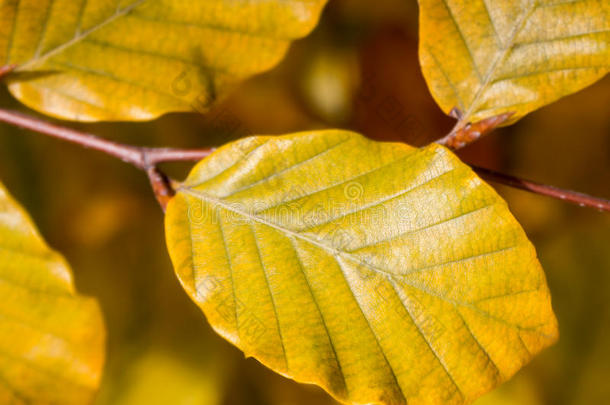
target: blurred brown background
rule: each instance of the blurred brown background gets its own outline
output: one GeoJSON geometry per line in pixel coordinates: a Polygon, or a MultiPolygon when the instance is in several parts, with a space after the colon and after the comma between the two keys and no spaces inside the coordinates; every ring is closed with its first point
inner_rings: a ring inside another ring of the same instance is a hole
{"type": "MultiPolygon", "coordinates": [[[[163,218],[144,175],[121,162],[98,153],[0,125],[0,178],[31,214],[50,244],[67,256],[73,268],[78,290],[100,299],[108,327],[108,359],[98,404],[305,405],[334,404],[328,396],[315,387],[299,385],[272,373],[216,336],[176,281],[164,244],[163,218]]],[[[174,114],[149,123],[67,124],[130,144],[192,147],[215,146],[247,134],[272,134],[327,127],[349,127],[376,139],[399,140],[420,146],[448,132],[453,121],[442,114],[428,92],[417,61],[417,9],[415,0],[332,0],[314,34],[294,45],[284,62],[273,71],[247,81],[210,114],[174,114]]],[[[575,404],[610,403],[610,246],[610,215],[506,188],[498,187],[536,246],[547,275],[561,329],[561,341],[538,357],[511,381],[476,404],[575,404]]],[[[534,113],[513,126],[497,132],[460,153],[464,161],[610,199],[610,76],[588,89],[534,113]]],[[[23,109],[2,88],[0,96],[1,106],[23,109]]],[[[174,176],[183,179],[189,165],[168,165],[166,169],[174,176]]]]}

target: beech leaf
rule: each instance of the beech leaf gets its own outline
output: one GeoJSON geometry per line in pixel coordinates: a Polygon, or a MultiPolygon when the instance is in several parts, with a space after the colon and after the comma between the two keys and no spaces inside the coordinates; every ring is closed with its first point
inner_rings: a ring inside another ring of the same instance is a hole
{"type": "Polygon", "coordinates": [[[449,150],[436,144],[420,149],[401,144],[374,142],[354,133],[339,130],[302,133],[279,137],[251,137],[226,145],[198,164],[168,205],[166,217],[167,244],[177,274],[183,286],[218,333],[245,352],[277,372],[301,382],[318,384],[343,403],[365,404],[466,404],[509,378],[543,348],[557,340],[557,327],[545,278],[534,249],[504,201],[449,150]]]}

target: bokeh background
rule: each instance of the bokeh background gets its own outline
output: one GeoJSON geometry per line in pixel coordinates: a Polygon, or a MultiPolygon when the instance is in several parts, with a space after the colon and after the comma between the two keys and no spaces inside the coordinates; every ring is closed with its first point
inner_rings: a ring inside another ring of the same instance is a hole
{"type": "MultiPolygon", "coordinates": [[[[335,402],[317,387],[297,384],[274,374],[215,335],[198,309],[192,304],[176,280],[164,245],[163,216],[143,174],[115,159],[35,134],[0,125],[0,178],[32,215],[49,243],[69,258],[79,290],[100,300],[108,328],[108,355],[102,388],[96,404],[257,405],[331,405],[335,402]]],[[[109,138],[140,145],[194,147],[216,146],[248,134],[278,134],[317,128],[338,127],[354,129],[373,138],[423,145],[447,133],[453,123],[436,106],[426,87],[417,60],[417,8],[415,0],[331,0],[319,26],[311,36],[294,44],[283,63],[272,71],[246,81],[210,113],[171,114],[149,123],[67,124],[109,138]]],[[[506,385],[480,399],[476,405],[604,404],[610,401],[610,215],[499,186],[498,188],[536,246],[547,275],[561,332],[560,343],[545,351],[506,385]]],[[[467,162],[610,199],[610,76],[593,86],[534,113],[513,126],[500,130],[459,153],[467,162]]],[[[174,164],[164,167],[174,178],[184,178],[190,165],[174,164]]],[[[0,106],[24,109],[1,89],[0,106]]]]}

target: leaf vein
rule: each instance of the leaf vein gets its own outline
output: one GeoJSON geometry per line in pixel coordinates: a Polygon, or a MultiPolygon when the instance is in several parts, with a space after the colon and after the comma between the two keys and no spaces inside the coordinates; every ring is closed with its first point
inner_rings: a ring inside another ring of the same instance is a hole
{"type": "Polygon", "coordinates": [[[610,65],[605,66],[588,66],[580,67],[558,68],[546,68],[542,70],[513,75],[505,77],[501,77],[491,82],[490,84],[493,84],[505,81],[509,81],[515,79],[540,75],[547,73],[554,73],[574,71],[585,70],[608,69],[610,65]]]}
{"type": "Polygon", "coordinates": [[[170,60],[182,63],[205,70],[209,70],[229,76],[233,74],[233,73],[223,67],[204,65],[185,58],[156,52],[139,49],[130,48],[109,42],[102,41],[97,39],[87,38],[81,42],[95,45],[101,48],[105,48],[117,50],[129,54],[136,54],[148,56],[159,59],[166,60],[170,60]]]}
{"type": "Polygon", "coordinates": [[[421,328],[421,326],[409,309],[409,306],[403,300],[400,293],[399,293],[393,280],[391,278],[386,281],[389,281],[391,285],[394,292],[403,305],[405,310],[422,339],[426,344],[429,349],[441,366],[450,380],[456,388],[461,397],[464,399],[466,398],[460,387],[457,383],[455,379],[447,366],[444,361],[433,346],[421,328]]]}
{"type": "Polygon", "coordinates": [[[347,275],[343,267],[341,260],[338,256],[332,255],[333,259],[335,260],[343,275],[343,277],[351,294],[359,309],[365,321],[375,340],[383,358],[390,372],[392,378],[395,384],[406,403],[406,397],[395,373],[394,369],[388,359],[384,349],[380,341],[379,337],[377,333],[371,324],[370,321],[361,305],[360,304],[353,290],[349,284],[347,275]]]}
{"type": "Polygon", "coordinates": [[[238,304],[235,290],[235,286],[233,274],[233,267],[229,249],[223,227],[222,222],[222,218],[220,214],[221,213],[217,213],[217,218],[219,226],[220,233],[228,264],[229,273],[232,292],[233,299],[234,303],[234,311],[235,323],[238,340],[241,341],[241,335],[239,319],[238,310],[238,304]]]}
{"type": "Polygon", "coordinates": [[[59,334],[58,332],[47,329],[41,327],[25,320],[8,314],[6,312],[0,311],[0,320],[4,319],[5,321],[9,322],[16,323],[34,331],[43,334],[49,335],[53,337],[66,343],[72,344],[79,343],[72,339],[67,336],[59,334]]]}
{"type": "Polygon", "coordinates": [[[199,24],[194,22],[181,21],[160,19],[147,16],[135,12],[130,15],[131,18],[135,18],[141,20],[171,25],[179,25],[207,30],[221,31],[228,33],[237,34],[249,37],[269,40],[288,41],[293,38],[287,36],[285,37],[277,35],[277,33],[270,33],[241,30],[219,25],[208,23],[199,24]]]}
{"type": "Polygon", "coordinates": [[[148,0],[138,0],[121,9],[118,9],[112,16],[93,27],[79,34],[63,44],[56,47],[41,55],[32,59],[19,67],[17,70],[26,70],[37,64],[42,63],[49,58],[59,53],[77,43],[84,38],[85,38],[94,32],[111,23],[117,19],[127,14],[148,0]]]}
{"type": "Polygon", "coordinates": [[[494,366],[496,376],[501,380],[505,378],[504,377],[497,363],[493,359],[488,351],[477,338],[464,318],[459,308],[460,307],[456,308],[456,312],[460,318],[464,326],[482,352],[487,358],[490,365],[494,366]]]}
{"type": "Polygon", "coordinates": [[[35,53],[34,58],[38,58],[42,50],[48,27],[49,22],[52,14],[52,10],[56,0],[50,0],[48,5],[45,11],[45,14],[41,29],[41,33],[39,37],[38,42],[35,48],[36,49],[35,53]]]}
{"type": "Polygon", "coordinates": [[[494,21],[490,12],[489,7],[487,3],[488,0],[481,0],[483,4],[486,13],[489,19],[490,25],[493,31],[495,40],[497,45],[502,46],[502,41],[497,31],[494,21]]]}
{"type": "Polygon", "coordinates": [[[262,257],[262,253],[260,247],[257,234],[253,224],[250,222],[249,227],[253,236],[255,244],[258,260],[261,266],[266,285],[269,293],[271,302],[276,320],[278,335],[280,340],[283,356],[285,363],[286,368],[289,372],[290,368],[288,362],[288,358],[286,352],[282,330],[280,325],[280,321],[274,296],[269,280],[265,264],[262,257]]]}
{"type": "Polygon", "coordinates": [[[494,74],[505,59],[506,59],[513,49],[514,43],[519,33],[523,28],[531,15],[536,9],[538,5],[538,0],[530,0],[527,6],[517,20],[507,41],[499,51],[484,77],[483,81],[476,92],[471,102],[469,109],[463,115],[458,124],[465,123],[469,121],[473,112],[479,107],[478,103],[494,78],[494,74]]]}
{"type": "Polygon", "coordinates": [[[116,82],[121,83],[155,93],[155,94],[178,101],[184,105],[185,101],[172,94],[161,91],[154,87],[148,85],[119,78],[108,72],[95,70],[81,66],[75,65],[70,63],[57,61],[53,60],[50,64],[59,66],[87,74],[109,79],[116,82]]]}
{"type": "Polygon", "coordinates": [[[412,192],[422,188],[424,188],[434,181],[455,171],[458,167],[454,167],[423,182],[412,187],[393,194],[382,199],[370,203],[353,210],[347,211],[338,216],[321,223],[317,223],[300,231],[301,232],[306,232],[312,229],[327,225],[353,214],[355,214],[378,206],[394,199],[405,196],[412,192]]]}
{"type": "Polygon", "coordinates": [[[412,152],[398,158],[383,165],[341,181],[337,182],[314,191],[287,201],[284,201],[257,211],[254,214],[256,215],[283,205],[289,204],[298,200],[306,198],[310,198],[323,192],[334,188],[339,187],[376,172],[397,163],[410,160],[409,158],[419,156],[417,152],[412,152]]]}
{"type": "Polygon", "coordinates": [[[404,232],[397,235],[394,235],[385,239],[373,242],[373,243],[363,245],[348,251],[348,252],[353,253],[371,247],[381,244],[393,241],[401,238],[407,235],[415,234],[428,229],[432,228],[436,226],[443,225],[452,221],[481,211],[491,207],[495,204],[490,204],[475,209],[450,218],[446,219],[415,229],[404,232]]]}
{"type": "Polygon", "coordinates": [[[5,63],[6,66],[10,65],[12,49],[17,30],[17,22],[19,19],[19,15],[21,11],[21,0],[15,0],[15,13],[13,19],[13,23],[11,27],[11,31],[8,42],[5,63]]]}
{"type": "Polygon", "coordinates": [[[217,178],[223,174],[236,167],[240,164],[247,159],[258,150],[262,148],[266,144],[270,141],[267,139],[259,144],[254,148],[241,156],[240,159],[236,160],[233,164],[222,170],[211,177],[199,183],[192,185],[187,185],[187,187],[192,189],[200,187],[205,184],[217,178]]]}
{"type": "Polygon", "coordinates": [[[270,175],[253,183],[251,183],[237,190],[232,191],[230,194],[223,196],[223,198],[229,198],[241,192],[249,190],[256,186],[260,184],[266,183],[275,178],[289,171],[299,167],[312,161],[353,139],[350,137],[346,137],[339,142],[312,156],[302,161],[293,164],[288,167],[281,170],[277,171],[270,175]]]}
{"type": "Polygon", "coordinates": [[[0,355],[10,361],[18,362],[35,371],[40,374],[44,375],[53,379],[58,379],[65,382],[74,387],[77,387],[83,389],[90,390],[92,387],[80,382],[75,381],[64,375],[47,370],[40,367],[36,364],[30,360],[24,357],[20,356],[14,356],[1,349],[0,350],[0,355]]]}
{"type": "Polygon", "coordinates": [[[565,36],[555,37],[543,39],[537,39],[530,41],[524,41],[515,43],[514,46],[516,48],[531,45],[533,46],[546,44],[550,42],[556,42],[577,39],[582,37],[593,36],[601,34],[605,34],[610,33],[610,29],[602,29],[588,32],[584,32],[566,35],[565,36]]]}
{"type": "Polygon", "coordinates": [[[341,376],[343,384],[345,388],[347,396],[349,396],[349,389],[347,385],[347,382],[344,371],[342,366],[334,343],[326,322],[325,318],[321,309],[319,303],[314,294],[312,286],[304,268],[304,266],[300,257],[298,249],[294,242],[294,238],[288,237],[295,252],[295,256],[297,260],[299,267],[304,278],[310,294],[319,314],[322,323],[327,335],[331,349],[335,358],[339,372],[341,376]]]}
{"type": "Polygon", "coordinates": [[[429,54],[447,82],[454,93],[455,96],[461,111],[464,111],[465,107],[465,104],[461,96],[455,83],[451,80],[449,76],[438,59],[431,49],[427,48],[428,54],[429,54]]]}
{"type": "Polygon", "coordinates": [[[110,112],[110,110],[104,106],[100,104],[95,104],[94,102],[80,98],[74,95],[64,91],[60,90],[55,87],[46,85],[35,84],[33,82],[28,85],[41,90],[47,90],[51,92],[55,93],[61,97],[78,102],[79,103],[83,104],[98,110],[106,112],[110,112]]]}
{"type": "Polygon", "coordinates": [[[88,0],[81,0],[81,5],[79,9],[77,20],[75,25],[75,29],[74,36],[77,36],[81,34],[82,24],[82,20],[84,16],[86,8],[88,4],[88,0]]]}
{"type": "Polygon", "coordinates": [[[482,76],[480,72],[474,57],[474,54],[467,41],[463,31],[457,21],[452,9],[447,2],[449,0],[441,0],[441,2],[445,7],[448,13],[450,18],[454,25],[468,53],[474,70],[480,82],[482,81],[482,76]]]}

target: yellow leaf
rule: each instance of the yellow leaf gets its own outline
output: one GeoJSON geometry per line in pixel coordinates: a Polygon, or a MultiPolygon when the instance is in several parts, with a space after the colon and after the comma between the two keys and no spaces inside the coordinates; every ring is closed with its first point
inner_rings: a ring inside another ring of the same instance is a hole
{"type": "Polygon", "coordinates": [[[90,403],[98,386],[104,359],[104,345],[105,335],[102,316],[97,303],[92,299],[76,295],[73,286],[71,273],[64,259],[45,244],[27,215],[0,185],[0,383],[0,404],[81,404],[90,403]]]}
{"type": "Polygon", "coordinates": [[[347,131],[322,131],[278,137],[251,137],[229,144],[198,164],[168,205],[166,220],[167,245],[177,274],[185,290],[201,308],[216,331],[246,353],[281,374],[299,381],[318,384],[342,402],[364,404],[465,404],[509,378],[535,354],[556,340],[557,328],[544,275],[534,249],[502,199],[446,148],[436,145],[420,149],[400,144],[374,142],[347,131]]]}
{"type": "Polygon", "coordinates": [[[18,64],[17,73],[9,80],[11,93],[28,106],[55,117],[85,121],[110,120],[147,120],[172,111],[204,111],[240,79],[271,68],[282,58],[292,40],[306,35],[315,25],[326,0],[279,0],[253,1],[215,0],[81,0],[0,0],[0,65],[18,64]]]}
{"type": "Polygon", "coordinates": [[[604,76],[610,69],[610,3],[606,0],[475,0],[420,0],[420,59],[425,78],[436,101],[446,113],[455,107],[464,113],[462,123],[475,122],[507,112],[516,112],[509,122],[513,122],[530,112],[587,86],[604,76]]]}

